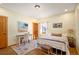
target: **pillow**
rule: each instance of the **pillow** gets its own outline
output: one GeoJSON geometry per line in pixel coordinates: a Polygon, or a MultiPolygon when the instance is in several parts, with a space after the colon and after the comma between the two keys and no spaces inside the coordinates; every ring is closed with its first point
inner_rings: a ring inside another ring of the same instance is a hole
{"type": "Polygon", "coordinates": [[[50,35],[55,36],[62,37],[62,34],[58,33],[53,33],[50,35]]]}

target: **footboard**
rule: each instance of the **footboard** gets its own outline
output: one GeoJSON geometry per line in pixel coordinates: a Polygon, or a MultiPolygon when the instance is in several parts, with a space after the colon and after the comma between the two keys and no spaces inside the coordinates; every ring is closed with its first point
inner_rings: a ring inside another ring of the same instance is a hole
{"type": "Polygon", "coordinates": [[[52,40],[48,39],[44,39],[40,38],[42,39],[38,39],[38,42],[41,44],[45,44],[51,46],[51,47],[61,51],[66,52],[66,54],[69,54],[67,46],[65,42],[63,42],[52,40]]]}

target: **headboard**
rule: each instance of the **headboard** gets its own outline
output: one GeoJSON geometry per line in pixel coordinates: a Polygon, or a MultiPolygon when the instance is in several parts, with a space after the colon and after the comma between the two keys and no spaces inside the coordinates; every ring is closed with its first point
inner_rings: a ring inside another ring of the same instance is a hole
{"type": "Polygon", "coordinates": [[[55,36],[62,37],[62,34],[60,33],[52,33],[51,36],[55,36]]]}

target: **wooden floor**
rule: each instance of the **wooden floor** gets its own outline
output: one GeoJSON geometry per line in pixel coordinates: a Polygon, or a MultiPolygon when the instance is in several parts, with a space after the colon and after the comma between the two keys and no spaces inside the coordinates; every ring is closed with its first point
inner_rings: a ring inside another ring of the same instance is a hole
{"type": "MultiPolygon", "coordinates": [[[[0,55],[16,55],[16,52],[14,51],[9,47],[1,49],[0,50],[0,55]]],[[[39,49],[35,49],[26,54],[27,55],[47,55],[39,49]]],[[[78,55],[77,50],[76,52],[76,48],[69,48],[70,54],[73,55],[78,55]]]]}
{"type": "Polygon", "coordinates": [[[16,55],[16,52],[9,47],[5,48],[0,49],[0,55],[16,55]]]}
{"type": "Polygon", "coordinates": [[[70,54],[73,55],[78,55],[76,48],[69,48],[70,54]]]}

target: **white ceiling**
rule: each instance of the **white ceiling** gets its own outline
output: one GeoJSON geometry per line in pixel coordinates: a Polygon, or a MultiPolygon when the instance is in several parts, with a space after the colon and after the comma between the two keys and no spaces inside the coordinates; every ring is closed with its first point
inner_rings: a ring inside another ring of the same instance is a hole
{"type": "Polygon", "coordinates": [[[37,18],[47,17],[53,15],[60,14],[61,13],[65,13],[65,9],[68,9],[68,11],[73,11],[76,5],[77,4],[71,3],[3,3],[5,4],[0,4],[5,8],[7,8],[16,12],[23,14],[23,15],[32,17],[37,18]],[[38,9],[33,6],[37,5],[35,4],[40,5],[40,9],[39,7],[38,9]]]}

